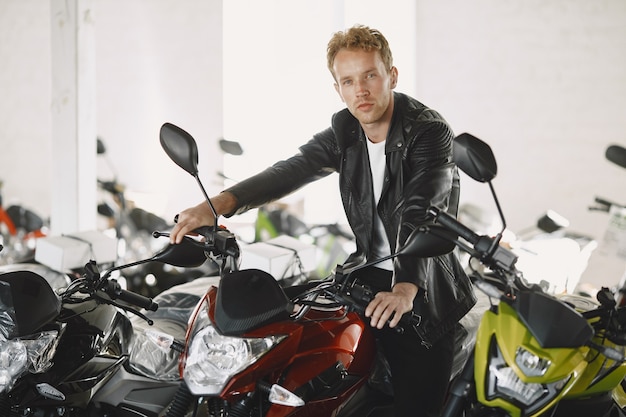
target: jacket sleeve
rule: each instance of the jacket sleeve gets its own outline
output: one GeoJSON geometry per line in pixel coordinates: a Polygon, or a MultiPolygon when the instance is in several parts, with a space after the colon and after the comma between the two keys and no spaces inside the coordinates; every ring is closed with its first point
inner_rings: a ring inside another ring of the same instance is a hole
{"type": "MultiPolygon", "coordinates": [[[[427,213],[428,208],[432,206],[445,210],[456,216],[459,191],[459,182],[457,170],[452,161],[452,142],[455,135],[444,120],[436,118],[425,123],[421,123],[409,146],[404,164],[405,179],[403,193],[404,202],[397,236],[396,247],[400,247],[406,240],[412,231],[418,227],[432,222],[427,213]]],[[[412,256],[403,256],[394,259],[394,282],[413,282],[421,289],[427,291],[427,277],[435,272],[431,268],[440,267],[440,263],[431,258],[420,258],[412,256]]]]}
{"type": "Polygon", "coordinates": [[[237,208],[231,213],[226,214],[227,217],[273,202],[294,192],[309,183],[324,177],[337,170],[336,154],[337,154],[333,130],[329,128],[317,134],[308,142],[299,148],[300,152],[289,158],[278,162],[257,174],[244,180],[225,190],[231,193],[236,197],[238,204],[237,208]]]}

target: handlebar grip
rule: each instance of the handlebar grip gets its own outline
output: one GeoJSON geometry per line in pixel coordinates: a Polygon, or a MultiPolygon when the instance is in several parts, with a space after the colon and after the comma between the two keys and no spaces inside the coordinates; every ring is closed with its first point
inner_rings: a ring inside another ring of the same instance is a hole
{"type": "Polygon", "coordinates": [[[158,308],[158,304],[153,301],[152,299],[136,293],[125,290],[120,288],[120,289],[116,291],[117,298],[121,300],[134,305],[145,309],[151,311],[156,311],[158,308]]]}
{"type": "Polygon", "coordinates": [[[613,203],[603,198],[599,197],[595,197],[594,200],[595,202],[604,206],[609,206],[613,205],[613,203]]]}
{"type": "Polygon", "coordinates": [[[622,208],[625,206],[624,205],[599,197],[595,197],[594,200],[597,203],[606,208],[607,212],[612,207],[622,208]]]}
{"type": "MultiPolygon", "coordinates": [[[[367,304],[373,300],[375,293],[368,285],[355,285],[350,288],[349,298],[344,297],[343,302],[354,301],[350,303],[352,309],[360,314],[364,314],[367,304]]],[[[407,330],[412,329],[420,325],[422,319],[420,315],[418,315],[411,311],[402,315],[398,325],[395,329],[396,331],[401,333],[407,330]]],[[[386,323],[388,326],[392,319],[389,318],[386,323]]]]}
{"type": "Polygon", "coordinates": [[[451,231],[460,236],[469,242],[474,245],[480,240],[480,236],[447,213],[440,210],[436,208],[430,208],[429,213],[434,216],[436,222],[441,224],[447,228],[451,231]]]}
{"type": "MultiPolygon", "coordinates": [[[[198,228],[193,230],[193,232],[205,237],[210,235],[213,232],[214,228],[210,226],[201,226],[198,228]]],[[[179,218],[179,214],[174,215],[174,223],[178,223],[179,218]]]]}

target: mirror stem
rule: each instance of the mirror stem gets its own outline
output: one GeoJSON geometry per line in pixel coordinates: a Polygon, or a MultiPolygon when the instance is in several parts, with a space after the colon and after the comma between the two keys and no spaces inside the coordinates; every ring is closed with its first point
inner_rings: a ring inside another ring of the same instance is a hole
{"type": "Polygon", "coordinates": [[[492,182],[488,181],[489,186],[498,212],[501,220],[502,226],[501,231],[497,234],[493,240],[490,248],[488,253],[493,254],[499,244],[502,237],[503,233],[506,228],[506,221],[494,188],[492,182]]]}
{"type": "Polygon", "coordinates": [[[218,215],[202,183],[197,173],[194,176],[209,206],[214,217],[214,230],[217,230],[218,219],[218,215]]]}
{"type": "Polygon", "coordinates": [[[150,259],[143,259],[129,264],[119,265],[112,267],[104,272],[99,280],[98,285],[102,284],[103,283],[107,280],[108,280],[112,273],[118,270],[119,270],[139,265],[144,264],[153,260],[153,258],[148,258],[150,259]]]}
{"type": "Polygon", "coordinates": [[[346,272],[345,271],[345,275],[349,275],[353,273],[358,270],[360,270],[387,260],[394,258],[399,254],[396,253],[394,254],[386,255],[386,256],[372,260],[363,264],[357,265],[353,267],[346,272]]]}

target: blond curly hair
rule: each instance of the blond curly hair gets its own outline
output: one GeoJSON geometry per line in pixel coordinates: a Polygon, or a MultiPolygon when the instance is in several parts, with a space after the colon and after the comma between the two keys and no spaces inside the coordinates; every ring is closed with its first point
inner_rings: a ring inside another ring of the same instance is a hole
{"type": "Polygon", "coordinates": [[[378,50],[387,70],[391,70],[393,66],[393,57],[388,42],[381,32],[364,25],[356,25],[346,30],[334,33],[327,46],[327,67],[335,79],[333,68],[335,58],[338,52],[343,49],[348,49],[352,50],[359,49],[366,51],[378,50]]]}

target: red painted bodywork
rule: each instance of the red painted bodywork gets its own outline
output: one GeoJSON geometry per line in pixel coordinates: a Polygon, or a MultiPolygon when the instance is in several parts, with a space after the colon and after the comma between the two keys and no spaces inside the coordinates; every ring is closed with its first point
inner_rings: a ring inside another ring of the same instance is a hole
{"type": "MultiPolygon", "coordinates": [[[[366,382],[375,359],[376,349],[375,339],[368,325],[354,312],[346,314],[344,310],[324,311],[311,309],[300,321],[282,321],[270,324],[245,334],[244,337],[263,337],[271,335],[287,335],[284,340],[252,365],[233,377],[220,393],[220,397],[228,401],[236,401],[239,397],[255,390],[257,381],[263,379],[276,383],[293,392],[323,371],[341,361],[349,374],[358,378],[352,386],[336,396],[307,402],[305,406],[296,408],[273,404],[268,413],[267,417],[300,416],[313,416],[317,417],[334,416],[345,402],[366,382]]],[[[197,314],[208,314],[213,322],[214,318],[215,298],[217,294],[216,286],[208,290],[209,311],[197,311],[197,314]]]]}

